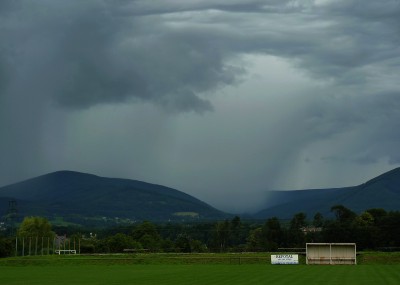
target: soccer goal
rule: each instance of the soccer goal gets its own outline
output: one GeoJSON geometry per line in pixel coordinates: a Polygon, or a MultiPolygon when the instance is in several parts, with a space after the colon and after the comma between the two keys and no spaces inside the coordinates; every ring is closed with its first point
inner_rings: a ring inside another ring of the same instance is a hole
{"type": "Polygon", "coordinates": [[[60,255],[63,254],[67,254],[65,253],[72,254],[76,254],[76,250],[55,250],[55,253],[60,255]]]}

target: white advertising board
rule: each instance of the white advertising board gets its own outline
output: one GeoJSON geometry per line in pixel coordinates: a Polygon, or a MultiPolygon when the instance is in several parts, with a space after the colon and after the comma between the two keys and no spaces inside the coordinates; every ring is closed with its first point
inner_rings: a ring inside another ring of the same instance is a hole
{"type": "Polygon", "coordinates": [[[271,264],[299,264],[298,257],[298,255],[296,254],[283,254],[281,255],[271,255],[271,264]]]}

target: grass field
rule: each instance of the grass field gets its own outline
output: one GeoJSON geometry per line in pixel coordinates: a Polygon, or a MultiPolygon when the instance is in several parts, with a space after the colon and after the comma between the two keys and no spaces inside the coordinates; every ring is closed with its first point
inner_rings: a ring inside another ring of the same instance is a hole
{"type": "Polygon", "coordinates": [[[114,258],[104,257],[75,257],[71,258],[54,256],[40,259],[30,258],[17,258],[0,261],[0,284],[4,285],[13,284],[117,284],[191,284],[195,285],[220,284],[336,284],[364,284],[400,284],[400,264],[364,264],[353,266],[343,266],[271,265],[261,256],[244,258],[239,264],[236,256],[222,255],[209,255],[202,257],[195,255],[186,255],[181,258],[170,256],[158,256],[126,258],[126,256],[119,256],[114,258]]]}

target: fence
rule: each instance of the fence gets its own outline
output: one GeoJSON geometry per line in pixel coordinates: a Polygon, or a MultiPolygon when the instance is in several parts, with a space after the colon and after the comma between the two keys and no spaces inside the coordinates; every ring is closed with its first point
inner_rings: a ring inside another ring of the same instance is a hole
{"type": "Polygon", "coordinates": [[[48,255],[56,253],[59,254],[71,254],[76,253],[80,254],[80,239],[68,239],[64,236],[57,236],[53,238],[47,237],[15,237],[15,256],[27,256],[48,255]]]}

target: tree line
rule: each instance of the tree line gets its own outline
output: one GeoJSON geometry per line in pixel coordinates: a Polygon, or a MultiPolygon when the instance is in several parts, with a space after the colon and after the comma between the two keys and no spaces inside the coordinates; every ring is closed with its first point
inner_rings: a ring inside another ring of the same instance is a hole
{"type": "MultiPolygon", "coordinates": [[[[73,239],[75,247],[79,239],[79,252],[84,253],[105,253],[136,252],[207,252],[280,251],[288,248],[302,250],[307,242],[356,242],[358,250],[395,250],[400,249],[400,212],[381,209],[370,209],[358,214],[342,205],[337,205],[330,208],[334,217],[326,218],[318,212],[311,219],[301,212],[296,214],[289,220],[281,220],[276,217],[272,217],[264,221],[257,221],[243,220],[238,216],[221,221],[213,222],[201,222],[186,224],[173,223],[157,224],[147,221],[131,226],[113,228],[102,230],[85,231],[81,228],[65,227],[51,227],[50,223],[44,218],[38,217],[26,217],[19,227],[16,236],[20,238],[36,237],[36,241],[45,237],[49,240],[55,238],[56,234],[66,236],[69,246],[73,239]]],[[[0,257],[9,256],[16,252],[15,236],[8,236],[4,234],[0,239],[0,257]]],[[[47,247],[46,252],[51,252],[47,247]]]]}

